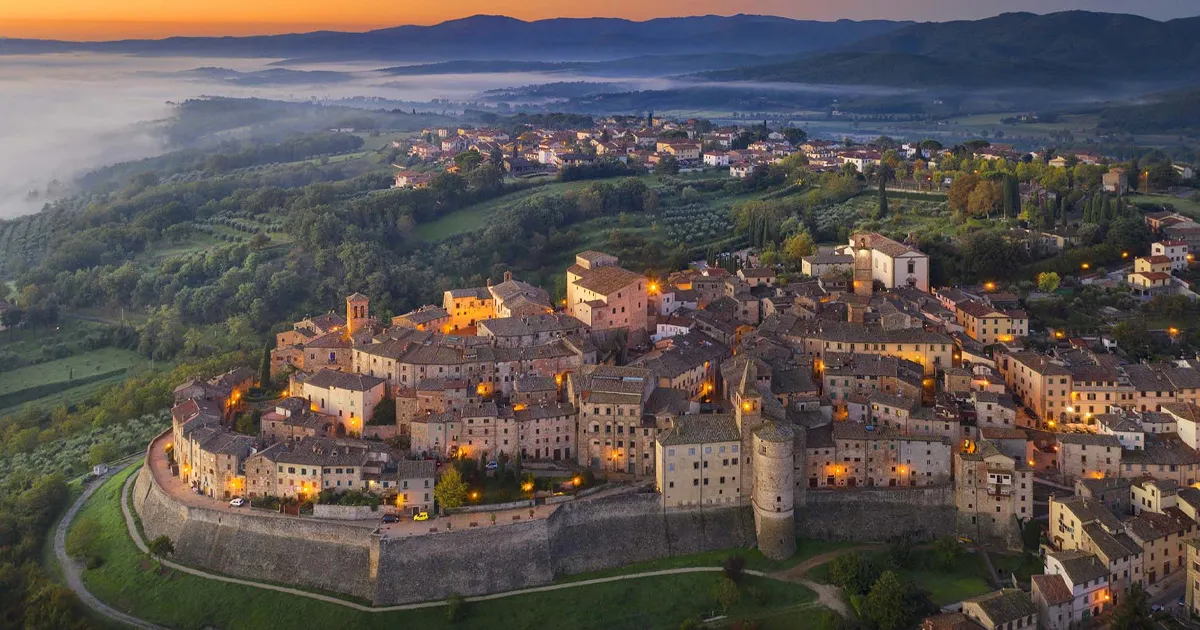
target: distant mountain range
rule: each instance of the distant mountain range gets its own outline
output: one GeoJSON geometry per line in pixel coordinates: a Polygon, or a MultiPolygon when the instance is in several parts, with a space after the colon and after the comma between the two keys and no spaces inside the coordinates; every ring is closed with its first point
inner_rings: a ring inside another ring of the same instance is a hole
{"type": "MultiPolygon", "coordinates": [[[[932,23],[857,21],[820,22],[751,15],[664,18],[641,22],[607,18],[562,18],[528,22],[508,17],[480,15],[429,26],[404,26],[361,33],[328,32],[250,37],[184,37],[90,43],[0,38],[0,55],[82,51],[149,55],[281,58],[280,66],[319,61],[378,61],[388,75],[412,75],[499,72],[564,72],[594,76],[684,76],[700,82],[782,82],[924,88],[1101,88],[1118,82],[1181,88],[1200,80],[1200,16],[1161,22],[1130,15],[1072,11],[1049,14],[1009,13],[981,20],[932,23]]],[[[220,80],[250,84],[339,80],[333,75],[271,73],[249,75],[221,74],[220,80]]]]}
{"type": "Polygon", "coordinates": [[[722,81],[742,80],[845,84],[958,86],[962,87],[1015,86],[1098,85],[1115,82],[1190,82],[1200,78],[1200,16],[1162,22],[1130,15],[1072,11],[1050,14],[1010,13],[983,20],[912,24],[841,46],[836,50],[800,56],[787,61],[701,74],[698,78],[722,81]]]}
{"type": "Polygon", "coordinates": [[[249,37],[177,37],[159,40],[128,40],[108,42],[68,42],[45,40],[0,39],[0,54],[28,54],[81,51],[152,55],[279,57],[296,60],[393,60],[426,61],[468,60],[557,61],[603,60],[650,55],[679,55],[725,53],[776,55],[826,50],[900,29],[911,23],[884,21],[805,21],[769,16],[744,15],[665,18],[640,22],[609,18],[560,18],[528,22],[508,17],[480,15],[429,26],[403,26],[360,33],[329,32],[249,37]]]}

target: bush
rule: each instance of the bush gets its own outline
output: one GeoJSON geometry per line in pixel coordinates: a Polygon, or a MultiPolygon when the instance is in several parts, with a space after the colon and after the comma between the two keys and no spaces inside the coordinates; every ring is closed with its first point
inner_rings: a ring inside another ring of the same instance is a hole
{"type": "Polygon", "coordinates": [[[858,552],[854,552],[841,555],[831,561],[829,574],[832,582],[846,591],[851,596],[868,592],[879,576],[881,572],[868,557],[858,552]]]}
{"type": "Polygon", "coordinates": [[[100,527],[93,517],[85,517],[78,520],[71,528],[66,539],[66,550],[70,556],[82,560],[89,569],[99,567],[103,559],[96,551],[95,541],[100,532],[100,527]]]}
{"type": "Polygon", "coordinates": [[[714,599],[720,606],[723,613],[728,613],[729,609],[736,605],[740,599],[740,593],[738,589],[738,585],[732,580],[726,577],[722,577],[712,586],[712,594],[714,599]]]}

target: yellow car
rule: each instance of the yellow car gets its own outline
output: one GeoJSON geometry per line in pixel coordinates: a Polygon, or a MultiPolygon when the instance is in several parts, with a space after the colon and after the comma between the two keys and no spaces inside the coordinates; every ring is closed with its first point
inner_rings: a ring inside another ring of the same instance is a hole
{"type": "Polygon", "coordinates": [[[413,516],[413,520],[418,522],[423,521],[427,521],[429,518],[429,513],[424,511],[418,513],[413,516]]]}

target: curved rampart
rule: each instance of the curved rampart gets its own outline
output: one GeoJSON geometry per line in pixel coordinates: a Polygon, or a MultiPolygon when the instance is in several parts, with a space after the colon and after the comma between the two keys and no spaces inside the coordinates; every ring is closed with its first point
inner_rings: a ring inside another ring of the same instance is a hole
{"type": "MultiPolygon", "coordinates": [[[[148,539],[165,534],[175,543],[175,561],[238,577],[287,584],[345,594],[385,606],[443,599],[452,594],[481,595],[549,584],[562,576],[612,568],[668,556],[755,545],[755,523],[751,508],[743,506],[706,509],[664,510],[657,494],[647,493],[573,501],[561,504],[549,517],[413,536],[379,537],[360,524],[271,514],[238,509],[192,505],[160,487],[149,465],[142,468],[134,484],[132,500],[148,539]]],[[[883,540],[905,533],[930,536],[953,532],[953,491],[940,487],[898,491],[809,492],[807,506],[796,511],[797,534],[808,537],[883,540]]]]}
{"type": "Polygon", "coordinates": [[[175,548],[174,559],[185,564],[202,567],[233,576],[289,584],[339,593],[370,600],[374,592],[369,574],[371,550],[374,545],[369,529],[338,522],[236,510],[183,505],[158,485],[149,466],[142,466],[133,489],[133,505],[141,520],[147,541],[161,535],[170,536],[175,548]]]}

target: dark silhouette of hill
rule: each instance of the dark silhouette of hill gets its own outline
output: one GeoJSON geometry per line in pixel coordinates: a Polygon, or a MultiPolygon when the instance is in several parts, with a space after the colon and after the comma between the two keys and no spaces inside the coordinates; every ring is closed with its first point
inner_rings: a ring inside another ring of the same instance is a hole
{"type": "Polygon", "coordinates": [[[1131,15],[1073,11],[1049,14],[1009,13],[981,20],[914,24],[843,46],[837,51],[806,55],[784,62],[706,73],[701,78],[719,80],[762,80],[816,83],[895,85],[916,84],[972,87],[1094,85],[1115,82],[1189,82],[1200,76],[1200,16],[1162,22],[1131,15]]]}
{"type": "Polygon", "coordinates": [[[276,57],[309,60],[364,59],[399,60],[550,60],[558,61],[614,59],[650,55],[708,54],[725,52],[747,54],[792,54],[831,49],[903,27],[909,23],[885,21],[851,21],[821,22],[752,15],[664,18],[640,22],[609,18],[563,18],[529,21],[500,16],[479,15],[428,26],[402,26],[359,33],[322,31],[300,34],[245,37],[176,37],[158,40],[128,40],[97,43],[10,39],[0,40],[0,54],[23,54],[72,51],[87,51],[153,55],[179,55],[276,57]]]}

